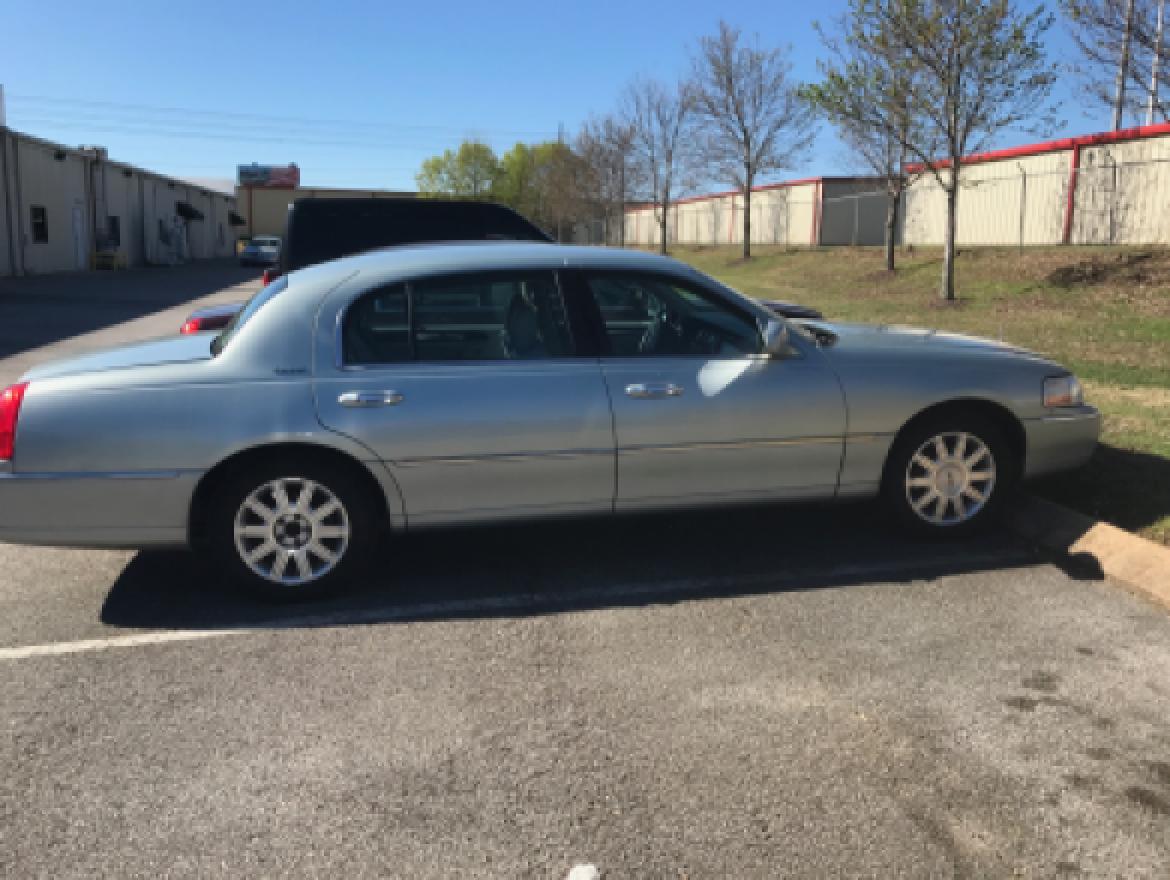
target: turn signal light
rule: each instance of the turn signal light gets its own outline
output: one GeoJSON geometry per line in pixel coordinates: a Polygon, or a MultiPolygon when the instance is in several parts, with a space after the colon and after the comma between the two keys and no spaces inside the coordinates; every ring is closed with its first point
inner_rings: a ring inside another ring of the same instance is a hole
{"type": "Polygon", "coordinates": [[[21,405],[28,383],[21,383],[9,387],[0,392],[0,460],[9,460],[13,459],[15,437],[18,417],[21,405]]]}
{"type": "Polygon", "coordinates": [[[201,322],[197,319],[189,319],[180,327],[180,334],[187,335],[198,333],[201,331],[201,322]]]}

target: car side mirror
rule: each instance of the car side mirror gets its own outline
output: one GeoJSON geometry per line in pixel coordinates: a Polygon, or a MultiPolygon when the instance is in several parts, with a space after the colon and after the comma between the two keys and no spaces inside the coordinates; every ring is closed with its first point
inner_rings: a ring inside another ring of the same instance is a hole
{"type": "Polygon", "coordinates": [[[791,348],[789,342],[789,331],[786,323],[778,320],[769,320],[763,329],[764,343],[764,351],[771,358],[787,358],[791,353],[791,348]]]}

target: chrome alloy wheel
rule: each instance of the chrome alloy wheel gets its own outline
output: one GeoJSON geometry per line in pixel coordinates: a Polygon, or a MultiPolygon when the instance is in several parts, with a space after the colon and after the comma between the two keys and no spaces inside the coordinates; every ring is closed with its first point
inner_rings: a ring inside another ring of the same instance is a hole
{"type": "Polygon", "coordinates": [[[284,586],[302,586],[323,577],[342,560],[350,540],[350,525],[347,512],[339,499],[326,487],[306,478],[284,477],[266,483],[249,494],[240,506],[234,521],[235,545],[242,561],[256,574],[267,581],[284,586]]]}
{"type": "Polygon", "coordinates": [[[996,483],[996,464],[990,448],[977,436],[963,432],[947,432],[936,435],[922,444],[911,458],[905,476],[906,499],[916,515],[927,523],[937,526],[955,526],[971,520],[982,510],[991,498],[996,483]]]}

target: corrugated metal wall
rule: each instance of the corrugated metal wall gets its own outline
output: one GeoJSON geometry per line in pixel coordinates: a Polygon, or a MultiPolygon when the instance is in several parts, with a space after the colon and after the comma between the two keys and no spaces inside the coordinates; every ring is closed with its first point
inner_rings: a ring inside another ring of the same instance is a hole
{"type": "MultiPolygon", "coordinates": [[[[769,185],[753,191],[751,199],[751,239],[753,243],[807,246],[819,243],[881,244],[884,239],[884,190],[878,191],[876,181],[825,179],[769,185]],[[825,241],[826,230],[832,240],[825,241]]],[[[718,193],[681,200],[671,206],[667,226],[668,244],[701,245],[742,244],[744,199],[741,193],[718,193]]],[[[647,247],[657,246],[661,235],[654,207],[641,206],[628,209],[625,220],[627,243],[647,247]]]]}
{"type": "Polygon", "coordinates": [[[1170,243],[1170,136],[1081,148],[1073,216],[1070,232],[1070,242],[1088,244],[1139,244],[1170,243]]]}
{"type": "MultiPolygon", "coordinates": [[[[1165,208],[1170,196],[1170,134],[1141,137],[1114,143],[1055,149],[1039,154],[984,161],[963,167],[957,221],[957,240],[960,245],[1051,245],[1065,242],[1075,244],[1145,244],[1170,243],[1170,212],[1165,208]],[[1069,216],[1069,185],[1075,187],[1069,216]]],[[[929,172],[915,181],[907,191],[901,218],[900,239],[903,244],[942,245],[945,226],[945,193],[929,172]]]]}
{"type": "Polygon", "coordinates": [[[235,249],[227,212],[235,210],[235,197],[104,159],[93,152],[59,145],[0,128],[0,275],[37,274],[90,268],[97,250],[117,255],[117,265],[170,264],[183,260],[233,256],[235,249]],[[184,201],[203,214],[203,220],[183,220],[176,213],[176,203],[184,201]],[[34,213],[45,220],[34,229],[34,213]],[[117,222],[117,237],[113,238],[113,222],[117,222]]]}

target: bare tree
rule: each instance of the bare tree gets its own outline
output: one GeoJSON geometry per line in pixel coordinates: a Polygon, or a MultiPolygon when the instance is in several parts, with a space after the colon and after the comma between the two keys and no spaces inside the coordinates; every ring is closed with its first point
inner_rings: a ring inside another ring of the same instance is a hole
{"type": "Polygon", "coordinates": [[[848,40],[859,48],[860,55],[827,67],[823,89],[841,98],[837,105],[843,114],[866,129],[898,130],[889,117],[890,103],[868,99],[889,89],[896,68],[905,68],[904,84],[909,112],[922,123],[902,130],[902,146],[933,177],[947,198],[940,297],[955,299],[954,268],[957,211],[964,155],[987,148],[995,135],[1011,127],[1041,130],[1050,120],[1048,102],[1055,75],[1045,59],[1042,40],[1053,20],[1041,6],[1023,10],[1015,0],[850,0],[848,40]],[[888,59],[881,65],[867,69],[865,59],[888,59]]]}
{"type": "Polygon", "coordinates": [[[667,253],[669,212],[681,183],[685,183],[694,158],[688,128],[693,119],[694,98],[688,83],[679,83],[671,89],[654,80],[638,79],[629,87],[626,98],[627,108],[626,115],[632,127],[632,161],[655,213],[660,232],[660,252],[667,253]]]}
{"type": "Polygon", "coordinates": [[[625,246],[625,210],[631,191],[636,187],[636,171],[631,167],[635,132],[630,122],[613,115],[609,115],[599,119],[590,119],[584,124],[576,142],[576,150],[585,164],[587,185],[602,221],[604,242],[611,243],[610,224],[617,225],[617,244],[625,246]]]}
{"type": "Polygon", "coordinates": [[[752,188],[758,178],[788,168],[811,144],[814,136],[813,111],[790,80],[791,68],[785,49],[741,45],[741,32],[721,20],[718,36],[701,38],[693,67],[693,89],[696,112],[702,127],[701,154],[711,171],[731,180],[743,196],[743,257],[750,258],[752,188]]]}
{"type": "Polygon", "coordinates": [[[1156,115],[1166,120],[1169,109],[1165,100],[1157,98],[1162,87],[1170,91],[1170,71],[1162,64],[1164,49],[1163,34],[1164,0],[1061,0],[1070,31],[1081,57],[1080,62],[1073,66],[1094,99],[1111,109],[1113,130],[1125,127],[1126,117],[1139,117],[1144,109],[1147,121],[1152,121],[1156,115]]]}
{"type": "MultiPolygon", "coordinates": [[[[887,196],[885,243],[885,264],[887,271],[894,272],[897,218],[905,190],[916,176],[908,173],[909,144],[913,139],[926,147],[928,137],[920,114],[916,114],[911,101],[910,78],[914,75],[912,66],[900,62],[888,40],[862,39],[863,33],[854,29],[852,18],[838,18],[832,33],[816,24],[823,42],[830,53],[831,60],[820,64],[826,82],[803,87],[802,93],[810,103],[824,113],[837,130],[842,141],[865,166],[884,180],[887,196]]],[[[933,155],[939,147],[936,142],[926,151],[933,155]]]]}

